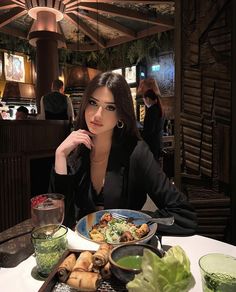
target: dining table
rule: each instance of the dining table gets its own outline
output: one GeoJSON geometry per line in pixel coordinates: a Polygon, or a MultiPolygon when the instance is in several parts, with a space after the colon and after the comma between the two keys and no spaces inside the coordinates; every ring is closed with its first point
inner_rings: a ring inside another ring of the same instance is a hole
{"type": "MultiPolygon", "coordinates": [[[[203,236],[197,235],[191,236],[162,236],[162,244],[164,248],[178,245],[184,250],[190,260],[191,266],[191,272],[194,278],[195,282],[194,286],[188,291],[195,292],[201,292],[202,288],[200,271],[198,261],[204,255],[210,253],[222,253],[236,257],[236,246],[203,236]]],[[[45,281],[37,280],[32,276],[32,272],[36,265],[35,255],[31,255],[15,267],[11,268],[0,268],[0,291],[5,292],[34,292],[38,291],[45,281]]],[[[75,231],[68,229],[67,237],[68,241],[68,249],[89,250],[94,251],[98,249],[99,245],[82,237],[75,231]]]]}

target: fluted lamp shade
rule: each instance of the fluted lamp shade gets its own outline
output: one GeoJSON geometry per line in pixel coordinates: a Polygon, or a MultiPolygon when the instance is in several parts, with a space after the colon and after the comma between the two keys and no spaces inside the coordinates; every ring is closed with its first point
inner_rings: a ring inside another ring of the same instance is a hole
{"type": "Polygon", "coordinates": [[[27,83],[10,82],[12,81],[8,82],[6,82],[3,95],[3,101],[15,99],[24,99],[28,100],[35,99],[35,89],[33,84],[27,83]]]}

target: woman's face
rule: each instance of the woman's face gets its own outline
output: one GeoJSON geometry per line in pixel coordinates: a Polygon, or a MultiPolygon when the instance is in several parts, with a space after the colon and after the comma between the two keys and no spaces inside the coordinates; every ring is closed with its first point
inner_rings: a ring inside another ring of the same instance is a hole
{"type": "Polygon", "coordinates": [[[118,121],[118,117],[113,95],[110,90],[106,87],[100,87],[94,91],[90,98],[87,106],[85,112],[85,118],[87,126],[90,132],[96,135],[102,134],[106,132],[112,132],[118,121]]]}
{"type": "Polygon", "coordinates": [[[149,108],[152,104],[150,98],[148,97],[144,97],[143,100],[144,104],[149,108]]]}

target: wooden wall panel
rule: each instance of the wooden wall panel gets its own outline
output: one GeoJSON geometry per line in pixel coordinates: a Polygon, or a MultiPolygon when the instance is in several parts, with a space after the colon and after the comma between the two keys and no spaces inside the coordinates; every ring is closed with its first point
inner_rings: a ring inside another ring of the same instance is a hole
{"type": "Polygon", "coordinates": [[[227,227],[230,221],[235,228],[234,223],[230,217],[232,214],[231,210],[230,185],[230,166],[232,114],[232,102],[233,98],[231,90],[232,86],[231,68],[232,42],[232,18],[231,9],[234,2],[230,0],[181,0],[182,16],[181,30],[182,34],[181,43],[182,47],[181,64],[182,73],[180,122],[181,130],[180,143],[181,151],[182,187],[189,197],[196,210],[199,221],[199,227],[196,233],[222,240],[227,240],[227,227]]]}
{"type": "MultiPolygon", "coordinates": [[[[183,55],[182,60],[182,68],[183,72],[182,85],[181,112],[181,124],[182,132],[181,139],[182,155],[181,160],[183,164],[182,167],[185,173],[208,176],[212,180],[218,179],[222,180],[221,170],[224,169],[225,179],[228,175],[225,173],[229,171],[228,162],[228,157],[224,162],[221,158],[221,166],[219,166],[219,158],[222,154],[230,156],[226,152],[227,146],[223,146],[219,137],[220,133],[224,127],[230,124],[231,118],[231,70],[230,66],[231,46],[230,7],[230,1],[226,0],[222,0],[212,1],[208,0],[204,1],[184,0],[182,3],[182,11],[183,15],[182,22],[183,31],[182,36],[183,55]]],[[[228,146],[230,138],[226,130],[222,135],[226,141],[228,146]]]]}
{"type": "Polygon", "coordinates": [[[24,180],[26,176],[26,166],[24,157],[20,155],[5,155],[0,154],[0,167],[1,171],[0,186],[1,201],[0,208],[0,214],[1,221],[0,226],[2,226],[1,230],[4,230],[6,226],[11,226],[27,218],[29,215],[30,194],[27,185],[24,180]]]}
{"type": "MultiPolygon", "coordinates": [[[[38,121],[34,120],[20,121],[0,121],[0,232],[30,217],[31,180],[31,159],[42,159],[54,157],[54,152],[57,147],[66,137],[69,133],[69,125],[67,121],[38,121]]],[[[40,172],[39,174],[39,181],[40,179],[40,172]]]]}

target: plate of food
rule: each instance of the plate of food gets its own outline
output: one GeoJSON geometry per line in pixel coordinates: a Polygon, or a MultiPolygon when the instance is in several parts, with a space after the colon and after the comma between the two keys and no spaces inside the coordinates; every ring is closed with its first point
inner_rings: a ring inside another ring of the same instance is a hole
{"type": "Polygon", "coordinates": [[[100,243],[105,242],[114,245],[116,245],[134,242],[145,243],[149,241],[153,236],[157,229],[157,224],[153,223],[149,225],[147,221],[152,217],[142,212],[133,210],[125,209],[107,209],[88,214],[79,220],[76,226],[76,232],[82,237],[88,240],[93,242],[100,243]],[[117,218],[117,214],[123,216],[127,218],[117,218]]]}

